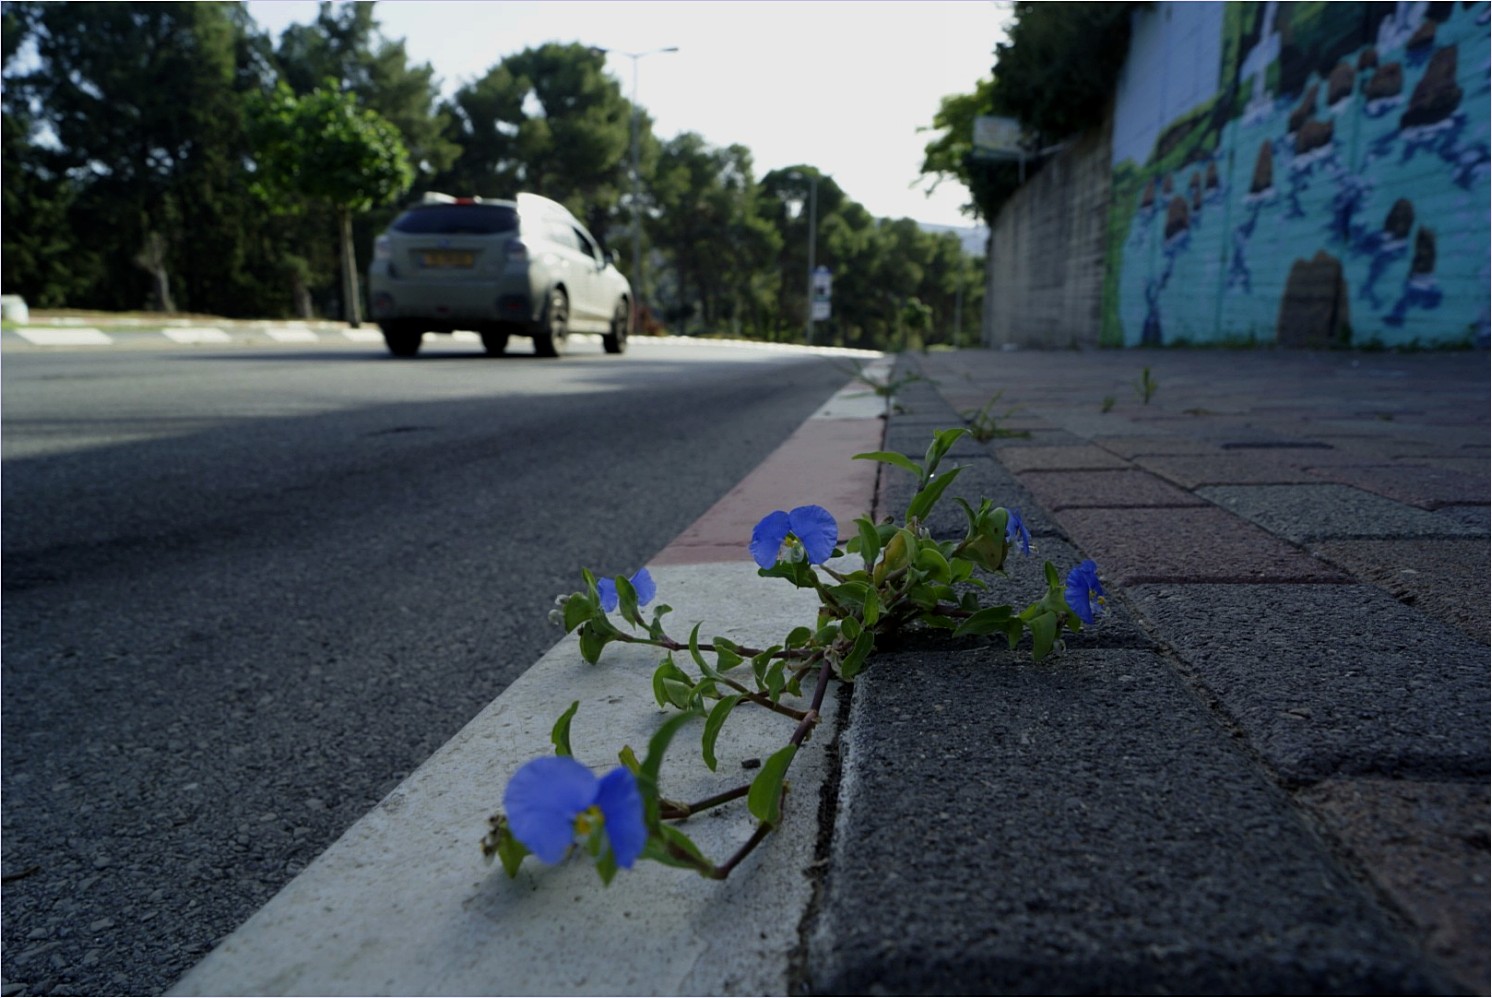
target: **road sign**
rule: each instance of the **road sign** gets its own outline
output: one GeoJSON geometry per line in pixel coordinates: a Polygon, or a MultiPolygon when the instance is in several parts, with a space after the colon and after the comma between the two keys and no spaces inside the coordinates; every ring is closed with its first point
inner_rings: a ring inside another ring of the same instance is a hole
{"type": "Polygon", "coordinates": [[[814,321],[824,320],[830,318],[831,312],[832,286],[832,274],[827,267],[820,266],[815,269],[812,276],[812,307],[811,314],[814,321]]]}

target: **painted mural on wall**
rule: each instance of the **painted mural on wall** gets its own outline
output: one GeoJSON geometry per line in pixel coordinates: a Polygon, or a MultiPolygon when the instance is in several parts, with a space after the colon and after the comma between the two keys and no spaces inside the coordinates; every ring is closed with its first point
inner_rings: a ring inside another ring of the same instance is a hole
{"type": "MultiPolygon", "coordinates": [[[[1116,108],[1116,120],[1141,122],[1116,138],[1102,338],[1106,346],[1199,343],[1276,343],[1292,346],[1439,346],[1488,344],[1489,300],[1489,3],[1471,3],[1223,3],[1174,13],[1215,24],[1222,44],[1203,50],[1218,53],[1220,87],[1173,120],[1146,131],[1145,108],[1116,108]]],[[[1137,16],[1132,62],[1149,50],[1171,60],[1198,57],[1167,19],[1170,3],[1146,7],[1137,16]]],[[[1154,100],[1156,87],[1121,87],[1119,101],[1154,100]]],[[[1164,107],[1182,106],[1171,93],[1164,107]]]]}

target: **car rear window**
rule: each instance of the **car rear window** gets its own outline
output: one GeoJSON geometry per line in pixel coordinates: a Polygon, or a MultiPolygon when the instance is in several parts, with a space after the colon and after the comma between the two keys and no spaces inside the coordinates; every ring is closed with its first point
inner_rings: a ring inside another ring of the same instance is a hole
{"type": "Polygon", "coordinates": [[[440,204],[420,206],[410,209],[396,219],[392,226],[395,231],[411,234],[469,234],[486,235],[517,230],[517,210],[510,206],[483,204],[440,204]]]}

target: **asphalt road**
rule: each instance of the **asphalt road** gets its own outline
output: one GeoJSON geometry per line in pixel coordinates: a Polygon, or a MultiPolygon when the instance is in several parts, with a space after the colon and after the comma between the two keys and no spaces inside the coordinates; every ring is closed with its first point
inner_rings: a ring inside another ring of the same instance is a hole
{"type": "Polygon", "coordinates": [[[400,362],[370,345],[6,352],[3,358],[3,615],[3,726],[3,994],[153,994],[164,990],[473,716],[561,635],[545,619],[554,595],[578,588],[580,566],[629,573],[704,512],[847,379],[843,362],[811,354],[708,346],[637,346],[620,359],[581,344],[563,361],[482,358],[479,348],[453,343],[400,362]]]}

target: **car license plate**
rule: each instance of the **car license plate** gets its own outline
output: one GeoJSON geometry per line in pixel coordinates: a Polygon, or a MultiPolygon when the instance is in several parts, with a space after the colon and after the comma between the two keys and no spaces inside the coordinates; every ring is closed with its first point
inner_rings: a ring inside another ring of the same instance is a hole
{"type": "Polygon", "coordinates": [[[475,253],[471,251],[423,251],[420,255],[421,266],[428,268],[470,268],[474,265],[475,253]]]}

